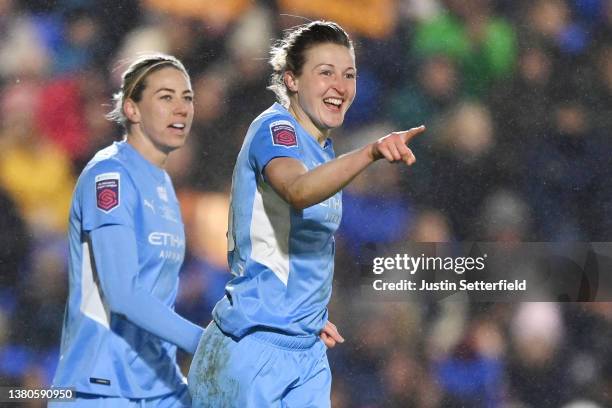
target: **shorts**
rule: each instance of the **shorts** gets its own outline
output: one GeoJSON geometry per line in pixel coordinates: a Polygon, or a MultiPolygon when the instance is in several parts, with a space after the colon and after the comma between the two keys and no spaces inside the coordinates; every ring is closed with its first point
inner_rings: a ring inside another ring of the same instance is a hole
{"type": "Polygon", "coordinates": [[[178,392],[161,396],[143,399],[132,399],[120,397],[113,397],[82,393],[76,393],[76,399],[71,401],[50,401],[47,408],[143,408],[187,408],[191,407],[191,401],[187,386],[183,386],[178,392]]]}
{"type": "Polygon", "coordinates": [[[327,347],[317,336],[304,337],[290,336],[273,332],[259,331],[249,334],[240,339],[236,339],[223,333],[213,321],[203,335],[193,359],[188,376],[189,389],[192,399],[193,407],[212,407],[216,408],[243,407],[287,407],[330,407],[331,373],[326,354],[327,347]]]}

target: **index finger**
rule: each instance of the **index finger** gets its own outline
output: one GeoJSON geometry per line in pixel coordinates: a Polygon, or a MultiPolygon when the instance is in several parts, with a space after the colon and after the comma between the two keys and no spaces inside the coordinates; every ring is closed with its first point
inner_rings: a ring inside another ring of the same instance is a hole
{"type": "Polygon", "coordinates": [[[425,131],[426,127],[422,124],[421,126],[409,129],[409,130],[401,132],[399,132],[401,137],[405,144],[409,142],[417,135],[425,131]]]}

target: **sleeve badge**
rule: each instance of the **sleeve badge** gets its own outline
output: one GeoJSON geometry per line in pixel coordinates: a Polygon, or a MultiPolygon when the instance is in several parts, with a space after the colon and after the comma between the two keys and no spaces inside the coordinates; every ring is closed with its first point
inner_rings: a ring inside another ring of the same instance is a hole
{"type": "Polygon", "coordinates": [[[106,213],[108,213],[120,205],[119,195],[120,173],[113,172],[111,173],[106,173],[95,176],[96,194],[96,204],[98,209],[106,213]]]}
{"type": "Polygon", "coordinates": [[[298,146],[297,138],[295,130],[291,122],[284,120],[275,121],[270,124],[270,130],[272,138],[273,145],[279,146],[283,146],[288,148],[298,146]]]}

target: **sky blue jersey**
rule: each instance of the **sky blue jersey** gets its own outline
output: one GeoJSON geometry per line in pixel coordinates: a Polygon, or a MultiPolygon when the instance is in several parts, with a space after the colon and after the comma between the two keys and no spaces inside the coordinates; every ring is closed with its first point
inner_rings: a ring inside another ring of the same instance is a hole
{"type": "Polygon", "coordinates": [[[342,209],[340,192],[326,200],[303,210],[295,210],[278,195],[264,179],[264,167],[275,157],[290,157],[301,161],[309,170],[335,158],[331,139],[327,140],[323,147],[301,127],[292,115],[281,105],[275,104],[254,120],[247,133],[233,173],[232,196],[229,220],[228,243],[230,269],[235,276],[226,286],[226,295],[213,309],[213,317],[223,331],[238,337],[258,328],[272,330],[298,336],[317,335],[327,320],[327,305],[331,295],[335,248],[333,235],[340,224],[342,209]]]}
{"type": "Polygon", "coordinates": [[[127,142],[117,142],[97,153],[83,171],[77,183],[71,207],[69,233],[70,255],[69,295],[64,321],[59,365],[54,380],[54,386],[76,388],[78,392],[130,398],[149,398],[176,392],[185,381],[176,363],[177,345],[193,354],[203,330],[177,315],[173,309],[178,287],[178,272],[184,257],[185,243],[184,230],[177,199],[169,177],[166,172],[147,161],[127,142]]]}

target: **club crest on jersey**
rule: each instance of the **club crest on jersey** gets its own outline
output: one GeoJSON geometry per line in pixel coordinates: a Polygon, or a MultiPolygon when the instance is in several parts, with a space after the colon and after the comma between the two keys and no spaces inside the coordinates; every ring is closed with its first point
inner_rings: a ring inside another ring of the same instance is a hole
{"type": "Polygon", "coordinates": [[[96,201],[98,209],[99,209],[107,213],[119,206],[119,194],[120,174],[115,172],[97,175],[95,179],[96,189],[96,201]]]}
{"type": "Polygon", "coordinates": [[[291,122],[285,120],[281,120],[270,123],[270,128],[273,144],[279,146],[289,147],[293,147],[298,145],[296,133],[294,128],[291,122]]]}
{"type": "Polygon", "coordinates": [[[168,194],[164,186],[158,186],[157,189],[157,193],[159,198],[163,201],[168,202],[168,194]]]}

